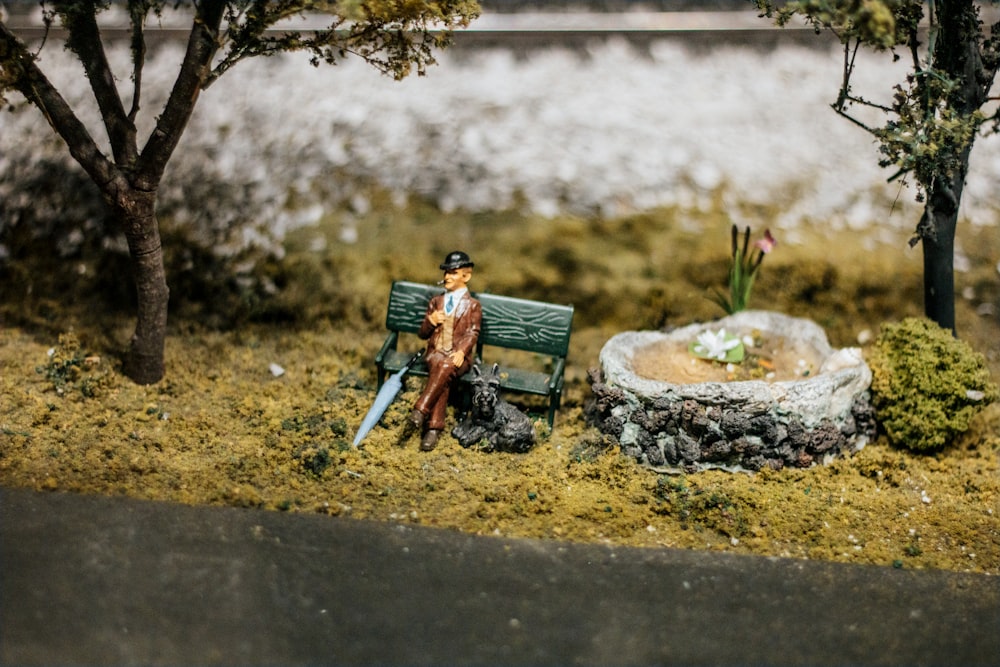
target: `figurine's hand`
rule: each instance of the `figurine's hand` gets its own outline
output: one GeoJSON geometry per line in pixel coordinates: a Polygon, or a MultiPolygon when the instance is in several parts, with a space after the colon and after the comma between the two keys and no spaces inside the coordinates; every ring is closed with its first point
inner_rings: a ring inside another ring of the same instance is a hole
{"type": "Polygon", "coordinates": [[[445,320],[446,316],[443,310],[439,310],[437,311],[433,311],[428,317],[429,322],[436,327],[442,324],[445,320]]]}
{"type": "Polygon", "coordinates": [[[461,367],[464,362],[465,358],[465,353],[460,350],[453,352],[451,357],[453,365],[457,368],[457,367],[461,367]]]}

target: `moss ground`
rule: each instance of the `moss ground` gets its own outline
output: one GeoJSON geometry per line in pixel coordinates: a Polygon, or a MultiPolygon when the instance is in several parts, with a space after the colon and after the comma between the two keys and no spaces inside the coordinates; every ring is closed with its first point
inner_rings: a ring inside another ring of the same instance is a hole
{"type": "MultiPolygon", "coordinates": [[[[890,446],[883,438],[827,466],[748,475],[714,471],[678,476],[660,475],[625,460],[586,422],[587,376],[606,338],[620,330],[677,326],[721,314],[706,295],[725,281],[729,221],[720,212],[686,213],[668,210],[611,220],[536,220],[511,213],[446,215],[416,203],[398,211],[375,196],[373,209],[361,221],[330,214],[321,227],[297,232],[288,242],[288,256],[272,273],[280,293],[263,300],[244,300],[236,328],[211,328],[199,313],[212,309],[175,293],[164,380],[153,386],[135,386],[120,374],[119,355],[131,331],[127,307],[115,308],[83,278],[76,289],[53,291],[44,271],[22,263],[13,268],[31,281],[0,290],[0,485],[127,496],[192,504],[216,504],[420,524],[480,534],[726,551],[914,568],[1000,573],[1000,406],[993,405],[974,419],[970,430],[946,449],[923,455],[890,446]],[[349,445],[374,396],[373,355],[382,341],[385,302],[391,279],[436,280],[441,257],[458,246],[477,260],[473,289],[573,304],[577,307],[566,396],[554,429],[528,455],[490,454],[463,449],[448,435],[432,453],[418,452],[416,439],[400,441],[401,425],[420,383],[413,379],[360,450],[349,445]],[[346,246],[337,240],[345,224],[358,227],[358,242],[346,246]]],[[[881,323],[920,314],[920,249],[908,250],[904,232],[873,243],[869,233],[804,229],[778,236],[780,247],[765,261],[751,304],[815,319],[838,347],[874,339],[881,323]]],[[[958,330],[974,348],[986,354],[994,379],[1000,374],[997,269],[1000,245],[995,229],[963,229],[959,237],[970,267],[959,275],[958,330]]],[[[80,276],[94,275],[100,265],[83,257],[73,266],[80,276]]]]}

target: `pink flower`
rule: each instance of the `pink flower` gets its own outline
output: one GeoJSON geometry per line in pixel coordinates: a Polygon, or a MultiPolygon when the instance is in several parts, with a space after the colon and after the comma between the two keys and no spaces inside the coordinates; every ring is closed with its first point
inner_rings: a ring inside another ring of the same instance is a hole
{"type": "Polygon", "coordinates": [[[760,249],[762,253],[766,254],[772,251],[777,244],[776,240],[772,235],[769,229],[766,229],[763,238],[758,240],[754,244],[756,248],[760,249]]]}
{"type": "Polygon", "coordinates": [[[748,226],[743,234],[742,247],[740,243],[738,226],[733,224],[731,229],[732,245],[732,258],[729,274],[729,287],[730,299],[718,294],[715,299],[729,315],[745,309],[757,273],[765,255],[771,252],[778,244],[768,228],[764,231],[764,237],[754,243],[754,251],[750,252],[749,242],[752,229],[748,226]]]}

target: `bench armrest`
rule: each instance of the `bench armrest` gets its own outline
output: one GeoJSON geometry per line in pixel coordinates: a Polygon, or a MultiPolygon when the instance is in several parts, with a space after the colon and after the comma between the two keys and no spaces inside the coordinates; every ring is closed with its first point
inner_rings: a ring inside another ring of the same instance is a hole
{"type": "Polygon", "coordinates": [[[387,337],[375,358],[375,362],[377,367],[381,368],[385,357],[388,352],[396,349],[399,335],[399,332],[395,331],[391,331],[387,337]]]}

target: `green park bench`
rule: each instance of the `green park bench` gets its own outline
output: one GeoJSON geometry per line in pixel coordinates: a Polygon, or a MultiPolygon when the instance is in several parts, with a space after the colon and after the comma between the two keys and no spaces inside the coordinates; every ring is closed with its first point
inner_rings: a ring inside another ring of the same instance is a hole
{"type": "MultiPolygon", "coordinates": [[[[484,357],[484,348],[491,347],[522,351],[546,357],[545,370],[532,370],[500,362],[501,388],[506,391],[548,397],[548,422],[551,428],[561,399],[574,310],[572,306],[554,304],[485,293],[472,293],[482,306],[482,325],[476,351],[476,362],[491,365],[495,362],[484,357]]],[[[375,359],[380,387],[388,374],[400,371],[414,354],[397,350],[400,333],[414,334],[418,332],[430,298],[444,291],[440,287],[405,281],[395,281],[391,287],[385,325],[390,332],[375,359]]],[[[410,374],[427,376],[427,367],[421,360],[411,366],[410,374]]],[[[463,384],[469,382],[471,373],[461,377],[463,384]]]]}

